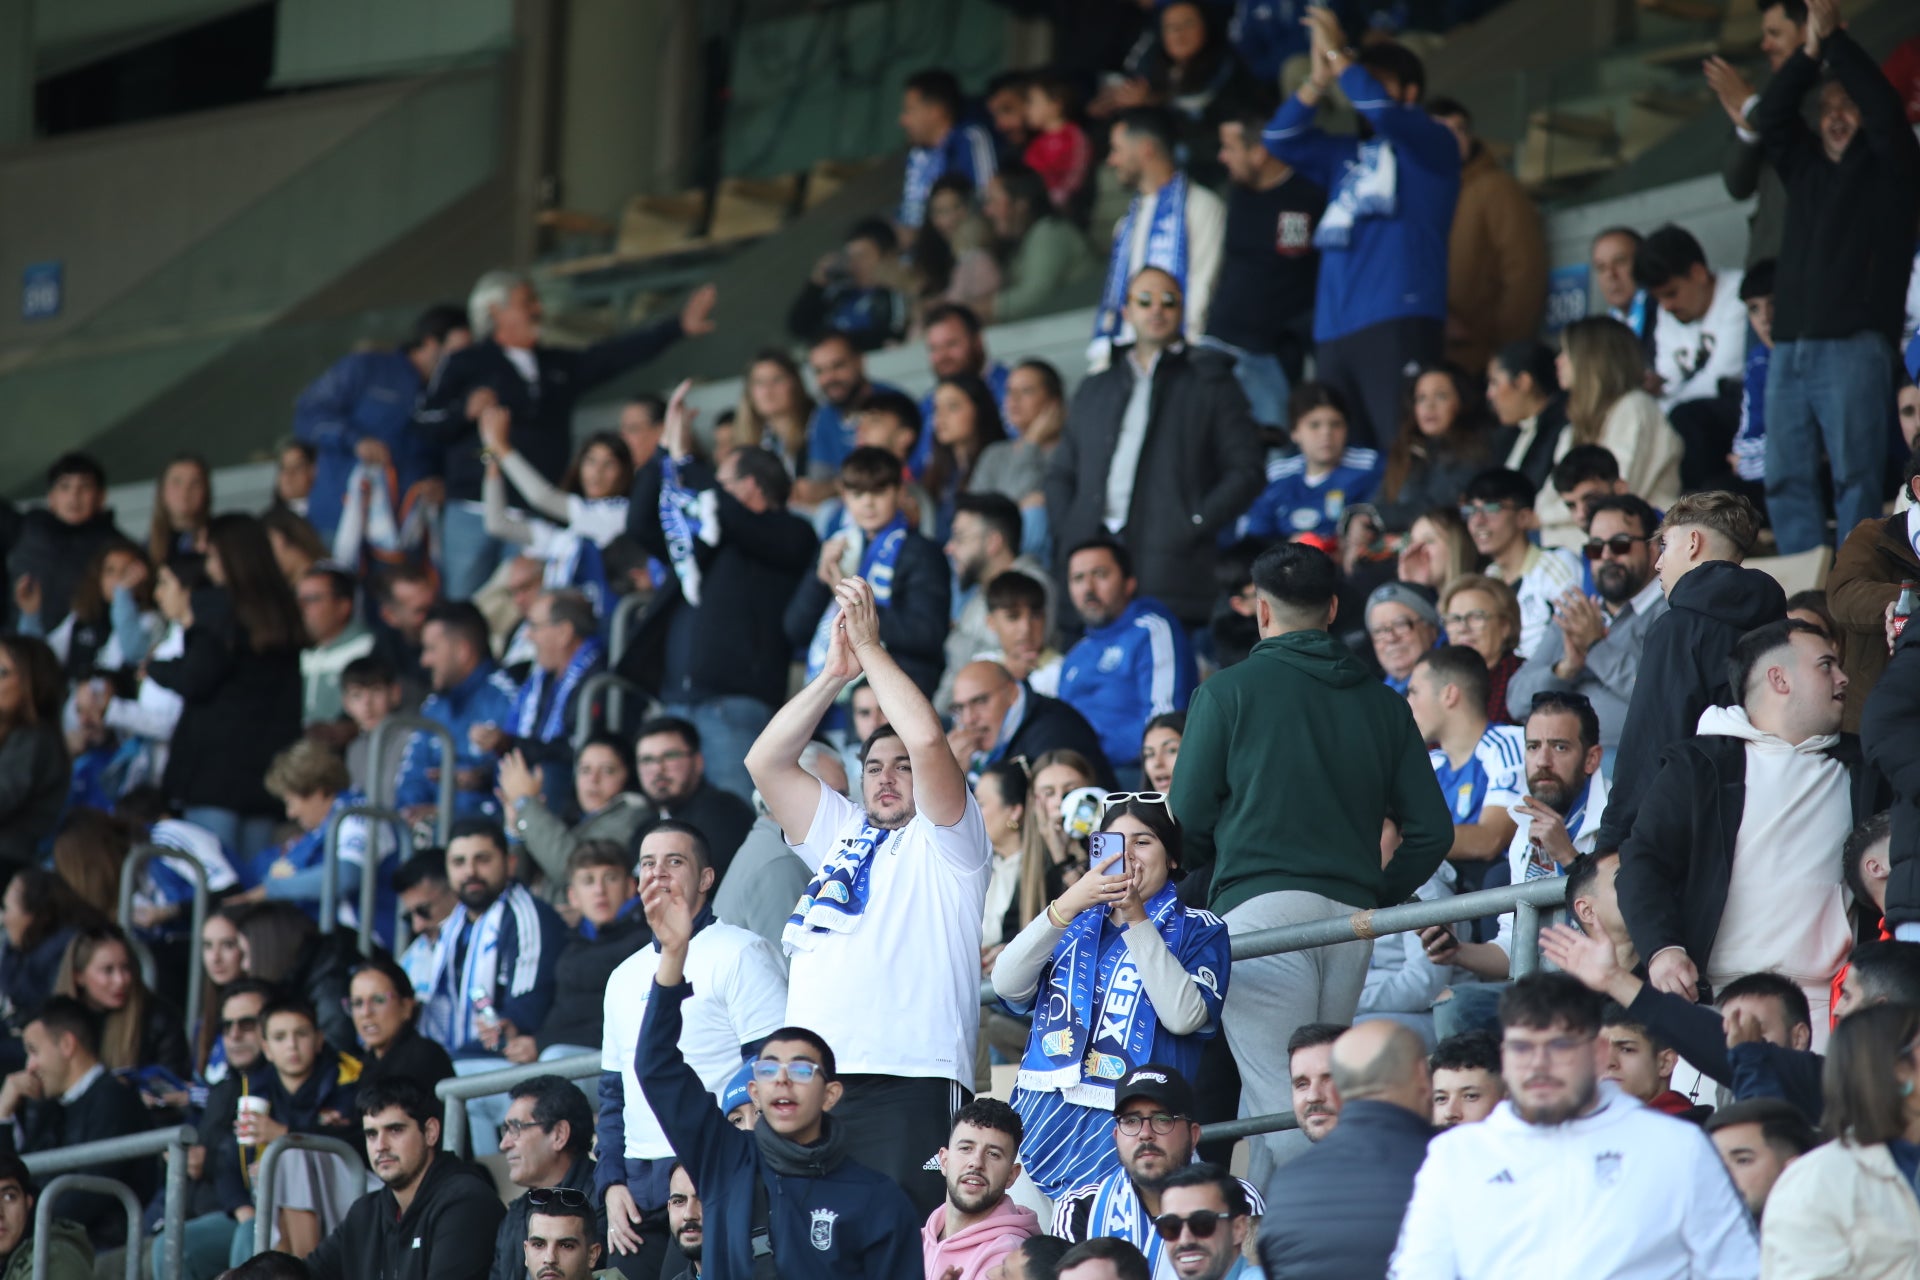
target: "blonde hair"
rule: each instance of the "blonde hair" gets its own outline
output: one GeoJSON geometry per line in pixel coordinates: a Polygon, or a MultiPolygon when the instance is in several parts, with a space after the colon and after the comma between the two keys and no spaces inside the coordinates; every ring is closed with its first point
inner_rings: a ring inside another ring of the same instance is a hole
{"type": "Polygon", "coordinates": [[[1449,581],[1441,591],[1439,603],[1443,617],[1449,611],[1453,598],[1466,591],[1478,591],[1488,596],[1493,603],[1493,612],[1495,617],[1508,627],[1507,651],[1512,651],[1518,642],[1521,629],[1520,612],[1516,594],[1508,584],[1484,574],[1465,573],[1449,581]]]}
{"type": "Polygon", "coordinates": [[[747,367],[734,417],[733,443],[737,447],[760,447],[771,426],[782,450],[797,472],[804,458],[807,426],[815,406],[797,364],[784,352],[769,348],[756,354],[747,367]],[[795,412],[798,418],[797,430],[791,437],[781,432],[778,426],[758,413],[752,402],[751,383],[753,369],[760,364],[773,364],[792,380],[795,396],[795,412]]]}
{"type": "Polygon", "coordinates": [[[276,798],[303,797],[318,794],[338,795],[351,787],[351,777],[345,763],[332,750],[310,739],[301,739],[274,757],[265,775],[264,784],[267,791],[276,798]]]}
{"type": "Polygon", "coordinates": [[[118,945],[125,951],[132,975],[125,1007],[100,1015],[99,1061],[110,1070],[125,1070],[145,1065],[140,1060],[149,997],[132,945],[120,929],[110,924],[98,924],[76,933],[63,955],[55,984],[55,994],[86,1001],[80,990],[78,979],[98,951],[109,945],[118,945]]]}
{"type": "Polygon", "coordinates": [[[1597,316],[1574,321],[1562,331],[1562,348],[1572,368],[1571,384],[1567,389],[1567,413],[1576,445],[1595,444],[1600,440],[1608,414],[1620,399],[1644,385],[1645,357],[1631,328],[1607,316],[1597,316]]]}

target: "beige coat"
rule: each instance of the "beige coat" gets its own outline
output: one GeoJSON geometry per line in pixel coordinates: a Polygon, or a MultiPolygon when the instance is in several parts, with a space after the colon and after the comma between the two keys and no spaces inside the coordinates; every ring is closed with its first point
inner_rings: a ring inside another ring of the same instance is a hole
{"type": "Polygon", "coordinates": [[[1777,1180],[1764,1210],[1761,1280],[1920,1280],[1920,1201],[1901,1175],[1884,1143],[1861,1146],[1831,1141],[1800,1158],[1777,1180]]]}
{"type": "MultiPolygon", "coordinates": [[[[1622,397],[1609,409],[1598,443],[1613,453],[1628,491],[1662,511],[1680,496],[1679,467],[1684,445],[1653,398],[1643,391],[1635,390],[1622,397]]],[[[1540,489],[1536,502],[1543,546],[1550,547],[1578,547],[1586,537],[1550,481],[1540,489]]],[[[1554,455],[1557,463],[1573,447],[1573,431],[1563,431],[1554,455]]]]}

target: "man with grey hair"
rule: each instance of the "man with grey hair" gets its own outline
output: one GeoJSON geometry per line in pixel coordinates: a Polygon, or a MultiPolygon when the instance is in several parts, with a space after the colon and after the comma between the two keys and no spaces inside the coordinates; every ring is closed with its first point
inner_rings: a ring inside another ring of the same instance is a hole
{"type": "MultiPolygon", "coordinates": [[[[485,465],[476,426],[481,411],[496,404],[511,414],[511,446],[549,481],[558,484],[572,454],[572,422],[577,399],[588,390],[650,361],[678,339],[712,332],[716,292],[710,284],[693,291],[678,314],[577,350],[540,345],[542,306],[532,282],[515,272],[491,271],[481,277],[469,297],[468,310],[474,344],[448,358],[434,376],[413,418],[417,433],[440,451],[448,498],[443,530],[443,579],[448,599],[468,599],[484,584],[506,552],[505,546],[485,533],[481,488],[485,465]]],[[[509,486],[509,501],[524,507],[521,496],[509,486]]]]}
{"type": "Polygon", "coordinates": [[[1280,1168],[1266,1190],[1267,1214],[1257,1238],[1264,1274],[1314,1279],[1383,1276],[1433,1130],[1428,1122],[1432,1088],[1423,1043],[1416,1033],[1388,1021],[1367,1021],[1342,1034],[1332,1047],[1331,1073],[1342,1102],[1339,1125],[1307,1151],[1280,1168]]]}
{"type": "MultiPolygon", "coordinates": [[[[774,944],[784,968],[789,958],[780,943],[786,925],[811,878],[811,872],[788,843],[757,790],[752,795],[757,818],[713,895],[712,908],[717,918],[757,934],[774,944]]],[[[799,766],[837,794],[846,795],[850,779],[841,758],[829,744],[815,740],[802,749],[799,766]]]]}
{"type": "Polygon", "coordinates": [[[527,627],[534,650],[534,664],[515,698],[507,725],[475,724],[467,732],[475,751],[500,755],[514,750],[529,767],[539,767],[543,776],[543,800],[550,806],[564,806],[572,797],[573,739],[582,691],[588,681],[607,667],[604,645],[597,635],[597,620],[589,600],[577,590],[561,589],[542,593],[528,611],[527,627]]]}

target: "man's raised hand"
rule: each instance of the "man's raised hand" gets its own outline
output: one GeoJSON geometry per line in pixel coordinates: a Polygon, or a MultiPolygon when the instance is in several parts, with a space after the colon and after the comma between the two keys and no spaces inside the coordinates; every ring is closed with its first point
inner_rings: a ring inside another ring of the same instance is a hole
{"type": "Polygon", "coordinates": [[[842,611],[840,626],[856,654],[871,647],[880,647],[878,609],[870,584],[861,578],[854,576],[843,579],[835,589],[835,598],[842,611]]]}

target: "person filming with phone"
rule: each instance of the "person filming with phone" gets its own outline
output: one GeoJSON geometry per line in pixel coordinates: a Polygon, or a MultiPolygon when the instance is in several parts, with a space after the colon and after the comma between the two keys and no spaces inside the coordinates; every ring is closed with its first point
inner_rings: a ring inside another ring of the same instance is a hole
{"type": "Polygon", "coordinates": [[[1033,1026],[1011,1101],[1027,1128],[1021,1154],[1027,1175],[1049,1199],[1105,1178],[1120,1165],[1113,1136],[1114,1088],[1134,1069],[1148,1063],[1170,1064],[1191,1079],[1199,1070],[1202,1043],[1217,1034],[1229,976],[1230,944],[1227,927],[1216,915],[1182,905],[1174,892],[1182,860],[1181,833],[1161,792],[1109,794],[1100,827],[1090,838],[1090,871],[1069,887],[1006,946],[991,973],[994,990],[1009,1012],[1033,1016],[1033,1026]]]}

